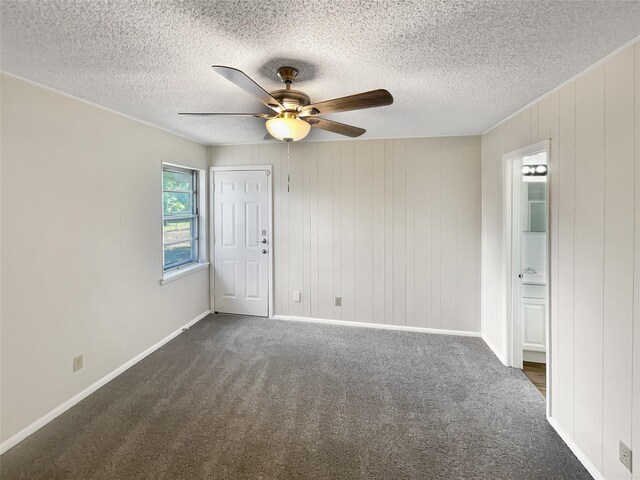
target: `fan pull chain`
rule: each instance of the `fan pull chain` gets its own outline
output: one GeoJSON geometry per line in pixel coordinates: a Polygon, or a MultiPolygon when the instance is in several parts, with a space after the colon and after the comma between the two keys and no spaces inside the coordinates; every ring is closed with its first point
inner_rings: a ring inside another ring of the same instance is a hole
{"type": "Polygon", "coordinates": [[[290,191],[290,146],[291,140],[287,140],[287,189],[288,194],[290,191]]]}

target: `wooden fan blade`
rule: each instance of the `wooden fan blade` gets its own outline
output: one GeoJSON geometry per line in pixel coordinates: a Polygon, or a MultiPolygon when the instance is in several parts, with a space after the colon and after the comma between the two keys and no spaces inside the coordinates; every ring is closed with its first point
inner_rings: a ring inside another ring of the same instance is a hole
{"type": "Polygon", "coordinates": [[[223,112],[225,113],[217,112],[181,112],[177,115],[196,116],[220,116],[243,117],[268,118],[274,117],[270,114],[260,113],[229,113],[223,112]]]}
{"type": "Polygon", "coordinates": [[[356,137],[360,136],[366,132],[366,130],[361,128],[317,117],[309,117],[303,119],[306,121],[313,127],[318,128],[335,133],[351,137],[356,137]]]}
{"type": "Polygon", "coordinates": [[[393,103],[393,97],[387,90],[381,89],[371,91],[316,103],[305,107],[302,112],[309,112],[310,115],[316,114],[320,115],[347,111],[363,109],[389,105],[393,103]]]}
{"type": "Polygon", "coordinates": [[[240,88],[259,99],[263,104],[276,111],[281,111],[285,110],[284,106],[242,71],[231,67],[216,65],[212,66],[214,71],[233,83],[240,88]]]}

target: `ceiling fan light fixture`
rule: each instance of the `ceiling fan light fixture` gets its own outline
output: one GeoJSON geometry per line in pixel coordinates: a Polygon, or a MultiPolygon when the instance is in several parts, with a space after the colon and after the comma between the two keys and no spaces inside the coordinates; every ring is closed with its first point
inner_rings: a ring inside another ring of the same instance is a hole
{"type": "Polygon", "coordinates": [[[298,70],[286,65],[278,70],[278,75],[287,87],[268,92],[243,72],[235,68],[221,65],[212,65],[214,71],[241,89],[257,98],[261,103],[271,109],[272,113],[187,112],[178,113],[182,115],[203,116],[250,117],[268,119],[266,125],[269,135],[265,139],[273,138],[283,141],[297,141],[306,137],[312,127],[353,138],[363,135],[367,130],[323,118],[318,118],[315,116],[378,107],[393,104],[393,97],[387,90],[379,89],[327,100],[313,104],[306,93],[291,88],[291,84],[297,78],[298,70]]]}
{"type": "Polygon", "coordinates": [[[270,135],[279,140],[290,141],[297,141],[303,139],[309,134],[311,127],[309,123],[298,118],[297,115],[290,113],[279,114],[276,118],[273,118],[266,121],[266,127],[270,135]]]}

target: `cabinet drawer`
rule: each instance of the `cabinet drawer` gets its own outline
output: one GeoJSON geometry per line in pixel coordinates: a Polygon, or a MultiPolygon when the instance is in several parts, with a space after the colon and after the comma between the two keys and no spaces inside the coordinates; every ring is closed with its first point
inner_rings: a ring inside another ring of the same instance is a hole
{"type": "Polygon", "coordinates": [[[523,285],[522,296],[528,298],[545,299],[546,293],[546,286],[538,285],[523,285]]]}

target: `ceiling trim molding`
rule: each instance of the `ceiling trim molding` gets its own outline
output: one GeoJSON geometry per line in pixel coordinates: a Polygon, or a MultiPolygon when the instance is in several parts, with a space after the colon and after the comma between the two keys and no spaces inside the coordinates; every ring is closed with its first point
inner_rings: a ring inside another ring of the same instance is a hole
{"type": "MultiPolygon", "coordinates": [[[[353,142],[376,141],[399,140],[414,140],[438,138],[480,137],[484,134],[480,133],[463,133],[461,134],[451,134],[431,135],[404,137],[397,137],[351,138],[332,138],[305,140],[294,142],[298,145],[328,142],[353,142]]],[[[265,143],[257,143],[236,143],[220,144],[222,143],[209,144],[210,147],[229,147],[240,146],[265,145],[265,143]]],[[[284,144],[285,142],[276,140],[266,144],[268,145],[281,143],[284,144]]]]}
{"type": "Polygon", "coordinates": [[[640,41],[640,35],[638,35],[601,59],[549,91],[525,105],[513,113],[501,120],[489,128],[481,134],[483,136],[489,132],[532,106],[548,96],[556,92],[568,84],[574,81],[579,77],[598,67],[622,51],[640,41]]]}
{"type": "Polygon", "coordinates": [[[23,81],[27,83],[78,101],[83,103],[117,115],[124,118],[164,132],[204,146],[210,146],[210,144],[195,139],[180,133],[175,132],[151,123],[129,115],[110,108],[93,102],[76,96],[56,89],[12,73],[0,70],[1,74],[23,81]]]}

